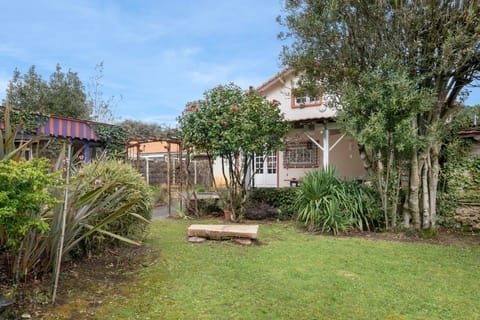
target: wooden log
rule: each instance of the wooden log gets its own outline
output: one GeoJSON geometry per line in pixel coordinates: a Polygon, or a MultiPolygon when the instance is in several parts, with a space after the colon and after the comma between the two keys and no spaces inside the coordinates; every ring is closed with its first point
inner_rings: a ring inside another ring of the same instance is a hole
{"type": "Polygon", "coordinates": [[[258,239],[258,225],[191,225],[188,229],[188,236],[191,237],[195,236],[198,237],[202,237],[212,239],[220,239],[241,238],[258,239]]]}

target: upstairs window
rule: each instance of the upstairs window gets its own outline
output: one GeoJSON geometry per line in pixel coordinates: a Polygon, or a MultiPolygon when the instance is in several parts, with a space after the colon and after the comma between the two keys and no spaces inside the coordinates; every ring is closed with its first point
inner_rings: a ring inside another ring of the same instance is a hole
{"type": "Polygon", "coordinates": [[[322,103],[322,97],[320,93],[320,87],[317,94],[303,90],[295,89],[297,90],[292,90],[291,95],[291,107],[294,108],[300,108],[307,107],[320,106],[322,103]]]}

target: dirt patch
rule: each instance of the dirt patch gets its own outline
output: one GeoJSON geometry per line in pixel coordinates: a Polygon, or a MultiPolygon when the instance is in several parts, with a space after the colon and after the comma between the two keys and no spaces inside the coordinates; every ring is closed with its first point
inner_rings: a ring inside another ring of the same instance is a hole
{"type": "Polygon", "coordinates": [[[79,262],[72,261],[68,262],[62,267],[62,271],[56,305],[51,306],[51,277],[45,277],[17,285],[13,285],[5,281],[0,284],[0,292],[13,292],[17,298],[17,302],[12,306],[0,312],[0,319],[21,319],[22,315],[29,316],[33,319],[95,319],[95,308],[100,306],[108,300],[122,298],[122,293],[119,287],[128,283],[132,277],[129,272],[152,265],[160,254],[147,247],[125,247],[108,250],[104,253],[79,262]]]}

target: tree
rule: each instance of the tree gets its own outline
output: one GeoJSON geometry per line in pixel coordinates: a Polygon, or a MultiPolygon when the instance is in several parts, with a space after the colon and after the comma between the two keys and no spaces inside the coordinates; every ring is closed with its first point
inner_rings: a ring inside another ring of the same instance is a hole
{"type": "Polygon", "coordinates": [[[386,229],[397,226],[397,210],[400,198],[401,178],[403,165],[412,155],[415,150],[425,147],[425,141],[416,133],[415,120],[418,113],[426,112],[435,100],[428,90],[417,90],[415,82],[409,79],[405,71],[394,63],[389,63],[381,65],[376,69],[359,76],[357,84],[346,83],[339,104],[349,106],[338,111],[339,122],[343,125],[344,130],[356,139],[360,145],[364,147],[364,155],[368,156],[368,168],[375,173],[374,180],[382,200],[386,229]]]}
{"type": "Polygon", "coordinates": [[[48,109],[49,113],[57,115],[67,116],[79,119],[90,119],[91,109],[87,103],[87,99],[82,82],[79,78],[77,73],[70,70],[66,73],[63,73],[61,66],[57,64],[55,72],[50,76],[48,99],[48,109]]]}
{"type": "Polygon", "coordinates": [[[13,108],[19,109],[32,112],[38,112],[44,114],[52,114],[82,119],[89,119],[91,111],[87,103],[86,96],[83,85],[77,74],[69,70],[67,73],[63,73],[61,66],[57,65],[56,70],[50,77],[48,84],[36,71],[35,66],[31,66],[25,75],[21,75],[19,71],[15,69],[12,80],[9,83],[7,90],[7,100],[13,108]]]}
{"type": "MultiPolygon", "coordinates": [[[[410,126],[417,139],[423,143],[413,146],[403,172],[408,178],[408,189],[402,212],[404,227],[427,228],[435,226],[436,214],[436,196],[440,166],[439,155],[442,143],[442,128],[461,107],[457,100],[465,96],[465,87],[480,77],[480,6],[477,0],[455,1],[413,1],[297,0],[285,0],[286,17],[277,19],[289,30],[279,36],[283,39],[293,39],[292,45],[284,47],[282,55],[285,64],[304,73],[303,82],[307,85],[321,81],[325,91],[337,97],[344,104],[340,107],[354,117],[361,116],[345,97],[349,91],[361,89],[363,84],[362,75],[369,74],[393,61],[413,84],[404,94],[416,96],[429,91],[435,98],[428,108],[415,110],[410,126]]],[[[360,142],[359,147],[366,167],[376,176],[380,166],[372,166],[373,162],[380,161],[385,165],[388,158],[385,152],[376,152],[360,142]]],[[[384,108],[389,104],[371,105],[375,111],[384,108]]]]}
{"type": "Polygon", "coordinates": [[[91,119],[95,121],[107,123],[113,123],[115,119],[113,108],[116,104],[117,101],[113,95],[107,100],[103,100],[103,82],[102,84],[104,66],[103,61],[96,65],[95,70],[95,75],[90,78],[90,82],[88,86],[88,103],[92,111],[91,119]]]}
{"type": "Polygon", "coordinates": [[[7,100],[11,107],[27,111],[34,112],[47,113],[48,109],[47,103],[48,85],[36,71],[35,67],[33,64],[26,74],[22,76],[18,69],[14,69],[13,78],[9,83],[7,90],[7,100]]]}
{"type": "Polygon", "coordinates": [[[154,139],[160,137],[164,137],[168,135],[173,133],[171,129],[165,126],[153,123],[147,123],[142,121],[136,120],[125,120],[118,124],[121,127],[127,132],[130,139],[139,139],[150,138],[154,139]]]}
{"type": "Polygon", "coordinates": [[[204,100],[188,103],[185,110],[178,120],[180,137],[182,137],[184,147],[192,149],[197,153],[206,153],[211,163],[219,156],[222,160],[223,178],[228,191],[225,206],[230,209],[234,217],[238,215],[245,200],[246,192],[252,181],[250,176],[253,160],[255,154],[264,154],[281,148],[288,129],[288,124],[284,121],[276,101],[269,101],[262,95],[251,87],[245,92],[235,84],[231,83],[224,86],[219,86],[204,93],[204,100]]]}

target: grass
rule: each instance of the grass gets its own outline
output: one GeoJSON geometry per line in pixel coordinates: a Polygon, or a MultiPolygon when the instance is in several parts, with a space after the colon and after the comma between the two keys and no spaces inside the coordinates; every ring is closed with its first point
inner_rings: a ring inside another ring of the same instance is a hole
{"type": "Polygon", "coordinates": [[[95,309],[95,318],[102,319],[476,319],[480,318],[480,247],[442,246],[317,236],[301,233],[292,226],[261,224],[259,234],[264,245],[245,247],[226,242],[213,241],[201,244],[191,244],[186,241],[186,229],[188,222],[182,221],[162,220],[153,223],[151,236],[146,244],[159,251],[159,257],[153,264],[131,273],[132,279],[112,290],[113,296],[106,295],[102,305],[95,309]]]}

